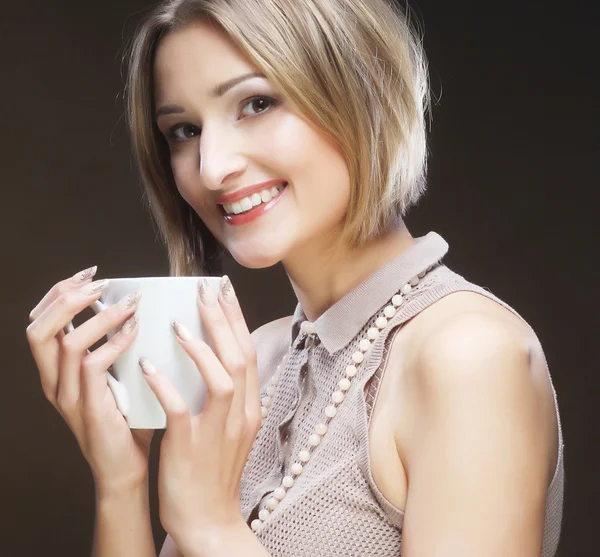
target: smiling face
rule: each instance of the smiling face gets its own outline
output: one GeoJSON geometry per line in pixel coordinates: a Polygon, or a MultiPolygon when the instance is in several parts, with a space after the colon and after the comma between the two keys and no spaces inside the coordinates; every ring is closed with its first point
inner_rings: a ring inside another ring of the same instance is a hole
{"type": "Polygon", "coordinates": [[[157,124],[169,143],[171,167],[179,193],[198,214],[212,233],[241,265],[252,268],[267,267],[293,256],[296,250],[329,248],[342,227],[350,196],[348,169],[341,153],[335,144],[313,124],[294,111],[289,102],[264,78],[254,77],[241,81],[219,96],[213,96],[213,89],[227,81],[259,70],[219,27],[197,22],[165,36],[157,48],[155,62],[155,109],[170,108],[157,116],[157,124]],[[228,211],[248,209],[251,203],[263,202],[245,215],[228,217],[219,198],[247,187],[271,181],[289,184],[280,192],[270,191],[278,195],[269,202],[262,186],[239,206],[226,204],[228,211]]]}

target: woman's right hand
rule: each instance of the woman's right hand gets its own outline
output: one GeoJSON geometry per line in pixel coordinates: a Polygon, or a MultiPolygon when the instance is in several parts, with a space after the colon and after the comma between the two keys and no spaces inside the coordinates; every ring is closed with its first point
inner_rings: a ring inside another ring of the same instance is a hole
{"type": "MultiPolygon", "coordinates": [[[[149,450],[154,430],[130,429],[124,417],[118,409],[106,377],[107,370],[130,345],[137,334],[138,326],[134,314],[137,304],[119,308],[120,302],[99,313],[66,334],[64,330],[77,314],[100,298],[102,289],[90,294],[90,289],[102,281],[90,282],[96,271],[94,267],[55,284],[34,309],[30,313],[26,336],[39,371],[44,394],[65,420],[77,439],[81,450],[92,470],[97,492],[108,495],[142,485],[147,481],[149,450]],[[129,335],[122,329],[103,345],[92,352],[87,349],[106,335],[111,330],[126,321],[134,326],[129,335]]],[[[123,300],[125,306],[132,299],[127,295],[123,300]]]]}

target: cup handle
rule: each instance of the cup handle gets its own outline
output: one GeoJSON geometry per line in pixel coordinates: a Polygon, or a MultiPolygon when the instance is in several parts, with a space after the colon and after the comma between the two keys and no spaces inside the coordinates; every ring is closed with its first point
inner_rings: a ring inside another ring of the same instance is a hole
{"type": "MultiPolygon", "coordinates": [[[[106,375],[107,381],[115,400],[117,407],[124,417],[128,415],[130,406],[129,401],[129,397],[124,386],[118,382],[119,381],[106,370],[106,375]]],[[[96,314],[107,309],[107,306],[99,300],[93,302],[90,306],[96,314]]],[[[73,322],[70,322],[64,329],[65,335],[74,330],[73,322]]]]}

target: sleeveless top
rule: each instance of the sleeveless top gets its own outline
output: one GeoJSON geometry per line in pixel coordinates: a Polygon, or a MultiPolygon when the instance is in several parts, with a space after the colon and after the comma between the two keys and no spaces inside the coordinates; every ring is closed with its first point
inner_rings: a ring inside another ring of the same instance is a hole
{"type": "MultiPolygon", "coordinates": [[[[388,501],[375,484],[371,469],[368,434],[370,421],[392,339],[405,322],[447,294],[458,291],[473,291],[492,299],[523,319],[516,311],[485,289],[470,282],[441,263],[449,245],[440,235],[431,231],[393,260],[386,264],[332,306],[314,322],[317,335],[300,332],[300,323],[307,318],[298,303],[290,331],[257,347],[261,394],[265,397],[268,380],[292,345],[292,350],[280,377],[268,414],[250,452],[240,484],[242,514],[248,525],[291,469],[300,450],[306,449],[317,424],[326,419],[324,411],[351,361],[352,354],[378,315],[405,283],[427,269],[432,268],[409,293],[395,315],[373,343],[328,427],[328,432],[314,449],[302,472],[256,535],[272,557],[368,557],[401,556],[403,512],[388,501]]],[[[559,435],[557,462],[547,493],[542,557],[553,557],[556,552],[561,529],[564,475],[562,430],[556,392],[552,385],[559,435]]]]}

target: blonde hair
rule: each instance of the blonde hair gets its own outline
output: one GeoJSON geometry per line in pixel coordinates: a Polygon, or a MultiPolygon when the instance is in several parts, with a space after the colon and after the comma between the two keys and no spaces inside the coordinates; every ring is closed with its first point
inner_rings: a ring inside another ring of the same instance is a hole
{"type": "Polygon", "coordinates": [[[220,274],[224,250],[193,209],[179,194],[171,172],[169,147],[154,121],[153,58],[161,37],[198,20],[216,21],[265,75],[271,84],[285,95],[301,114],[315,123],[336,142],[347,163],[351,186],[350,201],[342,234],[344,242],[355,248],[386,230],[419,199],[426,189],[427,150],[425,117],[430,103],[426,57],[420,39],[404,11],[391,0],[167,0],[155,7],[144,19],[136,31],[128,53],[128,70],[126,87],[126,114],[135,158],[151,213],[167,246],[172,276],[220,274]]]}

